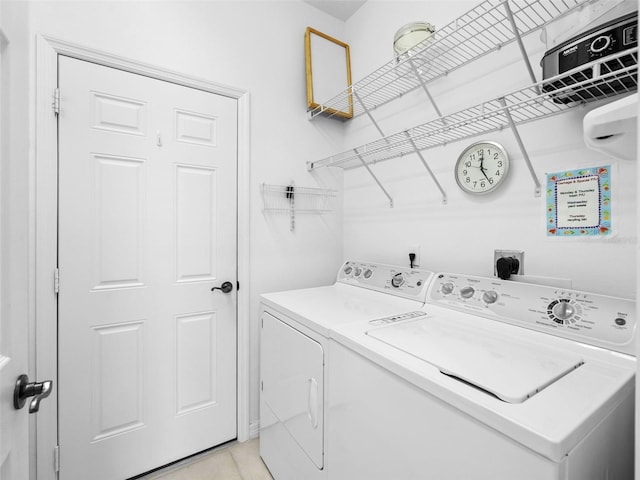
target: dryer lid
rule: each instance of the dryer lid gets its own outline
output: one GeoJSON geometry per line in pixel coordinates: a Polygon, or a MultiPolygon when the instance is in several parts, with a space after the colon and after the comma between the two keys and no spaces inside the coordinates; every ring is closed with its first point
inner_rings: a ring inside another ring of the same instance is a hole
{"type": "Polygon", "coordinates": [[[489,393],[508,403],[521,403],[582,365],[584,361],[580,356],[572,352],[565,352],[526,338],[526,331],[517,329],[523,335],[515,335],[513,330],[499,324],[493,329],[482,328],[466,321],[450,318],[427,316],[417,320],[403,322],[369,330],[368,335],[437,367],[442,373],[489,393]]]}

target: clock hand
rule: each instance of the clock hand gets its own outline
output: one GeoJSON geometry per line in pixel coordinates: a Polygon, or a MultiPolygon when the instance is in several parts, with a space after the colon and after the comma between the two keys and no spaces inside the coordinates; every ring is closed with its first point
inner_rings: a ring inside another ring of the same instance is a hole
{"type": "Polygon", "coordinates": [[[484,168],[483,163],[483,161],[484,157],[483,152],[480,157],[480,170],[487,180],[489,180],[489,179],[486,173],[487,168],[484,168]]]}

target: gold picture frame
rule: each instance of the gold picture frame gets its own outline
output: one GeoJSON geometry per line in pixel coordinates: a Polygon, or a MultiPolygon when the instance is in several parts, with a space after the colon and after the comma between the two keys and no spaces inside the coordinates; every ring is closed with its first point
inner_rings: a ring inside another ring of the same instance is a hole
{"type": "Polygon", "coordinates": [[[351,84],[350,52],[349,45],[311,27],[307,27],[305,37],[306,74],[307,92],[307,100],[309,110],[320,108],[324,114],[348,119],[353,117],[353,107],[352,94],[350,90],[351,84]],[[346,98],[335,105],[323,105],[316,100],[327,101],[344,92],[346,92],[346,98]]]}

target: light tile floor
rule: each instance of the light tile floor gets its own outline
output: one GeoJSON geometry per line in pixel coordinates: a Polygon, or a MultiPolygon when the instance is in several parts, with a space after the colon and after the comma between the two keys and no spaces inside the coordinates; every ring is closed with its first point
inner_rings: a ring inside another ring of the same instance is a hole
{"type": "Polygon", "coordinates": [[[259,456],[259,439],[255,439],[242,443],[235,443],[197,456],[193,458],[139,478],[138,480],[273,480],[266,467],[259,456]]]}

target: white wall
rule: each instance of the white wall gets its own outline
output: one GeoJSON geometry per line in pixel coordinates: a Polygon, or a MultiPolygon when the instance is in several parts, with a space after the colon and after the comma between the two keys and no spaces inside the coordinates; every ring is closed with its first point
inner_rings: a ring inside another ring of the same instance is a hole
{"type": "Polygon", "coordinates": [[[251,290],[251,423],[257,425],[259,413],[258,378],[258,335],[259,293],[331,283],[342,260],[342,224],[339,198],[333,215],[298,215],[295,233],[290,232],[287,215],[262,215],[261,183],[287,184],[293,180],[297,186],[341,188],[341,175],[326,171],[310,175],[305,165],[316,154],[326,155],[342,148],[342,130],[336,122],[308,122],[306,116],[304,33],[308,25],[339,38],[343,36],[344,24],[299,1],[170,1],[166,2],[98,1],[83,2],[63,1],[30,2],[31,35],[44,34],[86,46],[249,91],[251,98],[251,278],[240,278],[241,288],[251,290]]]}
{"type": "MultiPolygon", "coordinates": [[[[586,149],[582,137],[582,118],[590,106],[522,126],[519,130],[542,187],[542,197],[534,197],[534,184],[512,133],[508,130],[473,138],[425,151],[424,155],[448,196],[448,205],[443,205],[441,195],[415,154],[379,164],[372,167],[394,199],[395,208],[389,208],[387,199],[364,169],[345,171],[344,212],[344,257],[396,264],[408,264],[408,247],[417,244],[421,246],[421,268],[493,275],[493,249],[525,250],[524,266],[526,275],[571,278],[574,288],[627,297],[636,297],[636,162],[619,161],[586,149]],[[545,202],[546,173],[611,164],[613,234],[607,237],[575,239],[546,237],[545,202]],[[457,186],[452,172],[457,158],[466,145],[481,139],[491,139],[503,144],[511,155],[511,170],[504,186],[492,194],[480,197],[467,196],[457,186]]],[[[478,2],[393,2],[369,1],[346,22],[347,40],[351,45],[355,80],[391,60],[393,35],[400,26],[411,21],[425,20],[440,28],[474,6],[478,2]]],[[[531,84],[516,44],[475,62],[434,83],[430,89],[442,113],[449,114],[531,84]]],[[[386,134],[394,133],[437,117],[421,89],[373,113],[386,134]]],[[[375,131],[365,116],[349,123],[344,147],[350,148],[377,138],[375,131]]],[[[537,78],[541,79],[540,60],[546,49],[537,32],[525,41],[537,78]]]]}

